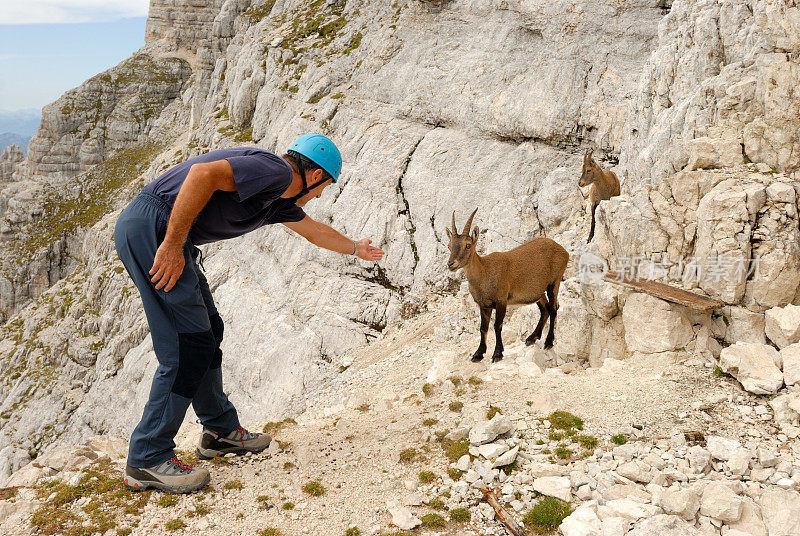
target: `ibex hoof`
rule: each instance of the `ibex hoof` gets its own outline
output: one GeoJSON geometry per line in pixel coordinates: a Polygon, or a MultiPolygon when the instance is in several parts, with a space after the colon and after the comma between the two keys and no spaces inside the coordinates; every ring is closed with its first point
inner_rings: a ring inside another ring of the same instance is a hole
{"type": "Polygon", "coordinates": [[[525,340],[525,344],[526,346],[530,346],[534,344],[540,337],[540,335],[538,336],[531,335],[525,340]]]}
{"type": "Polygon", "coordinates": [[[484,358],[484,354],[474,354],[471,359],[472,362],[479,362],[484,358]]]}
{"type": "Polygon", "coordinates": [[[555,341],[547,339],[549,340],[546,340],[544,345],[544,349],[551,349],[553,346],[555,341]]]}
{"type": "Polygon", "coordinates": [[[503,359],[503,355],[501,354],[497,355],[493,355],[491,362],[493,363],[497,362],[503,359]]]}

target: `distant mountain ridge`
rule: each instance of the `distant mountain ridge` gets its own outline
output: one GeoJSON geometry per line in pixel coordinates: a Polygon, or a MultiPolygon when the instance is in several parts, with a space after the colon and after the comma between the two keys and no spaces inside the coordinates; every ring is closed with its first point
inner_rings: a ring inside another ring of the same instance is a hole
{"type": "Polygon", "coordinates": [[[36,134],[41,120],[41,109],[22,109],[24,110],[6,111],[0,111],[0,152],[6,147],[12,145],[18,145],[25,155],[29,141],[32,136],[36,134]]]}
{"type": "Polygon", "coordinates": [[[31,136],[25,136],[14,133],[0,133],[0,152],[7,147],[11,145],[17,145],[22,150],[23,154],[27,154],[27,146],[30,140],[31,136]]]}

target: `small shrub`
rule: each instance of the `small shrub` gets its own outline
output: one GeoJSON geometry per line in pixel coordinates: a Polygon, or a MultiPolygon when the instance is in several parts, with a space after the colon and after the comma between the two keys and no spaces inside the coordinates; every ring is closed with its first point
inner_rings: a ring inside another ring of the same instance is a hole
{"type": "Polygon", "coordinates": [[[583,430],[583,420],[576,416],[566,411],[554,411],[547,418],[553,427],[557,429],[568,430],[572,429],[583,430]]]}
{"type": "Polygon", "coordinates": [[[366,403],[363,404],[356,408],[358,411],[365,412],[369,411],[370,407],[371,407],[370,404],[366,403]]]}
{"type": "Polygon", "coordinates": [[[450,460],[454,462],[469,452],[469,448],[470,444],[468,439],[458,440],[460,441],[444,440],[442,444],[446,457],[450,460]]]}
{"type": "Polygon", "coordinates": [[[422,421],[423,426],[432,426],[438,423],[438,419],[434,418],[427,418],[422,421]]]}
{"type": "Polygon", "coordinates": [[[588,450],[594,449],[597,445],[598,441],[596,437],[589,435],[577,435],[572,438],[572,442],[577,442],[583,447],[588,450]]]}
{"type": "Polygon", "coordinates": [[[460,479],[463,475],[464,474],[460,469],[450,467],[447,471],[448,475],[452,480],[456,481],[460,479]]]}
{"type": "Polygon", "coordinates": [[[468,380],[468,383],[473,386],[476,387],[482,384],[483,382],[479,377],[475,376],[471,376],[468,380]]]}
{"type": "Polygon", "coordinates": [[[237,480],[233,480],[225,483],[224,488],[228,490],[238,489],[242,489],[243,486],[241,482],[237,480]]]}
{"type": "Polygon", "coordinates": [[[619,434],[612,436],[611,441],[612,439],[612,442],[618,445],[622,445],[627,443],[627,437],[623,434],[619,434]]]}
{"type": "Polygon", "coordinates": [[[319,480],[314,480],[305,484],[302,489],[304,492],[312,496],[320,496],[325,494],[325,489],[319,480]]]}
{"type": "Polygon", "coordinates": [[[540,439],[535,442],[536,445],[541,445],[545,444],[545,441],[540,439]]]}
{"type": "Polygon", "coordinates": [[[422,526],[428,528],[444,528],[446,525],[445,519],[441,515],[433,513],[429,513],[422,516],[420,519],[422,522],[422,526]]]}
{"type": "Polygon", "coordinates": [[[165,528],[170,531],[176,531],[186,527],[186,523],[180,519],[174,519],[166,522],[165,528]]]}
{"type": "Polygon", "coordinates": [[[734,377],[730,374],[725,372],[717,365],[713,370],[713,375],[717,377],[732,378],[734,377]]]}
{"type": "Polygon", "coordinates": [[[449,404],[449,409],[454,412],[460,412],[463,408],[464,404],[460,401],[454,401],[449,404]]]}
{"type": "Polygon", "coordinates": [[[118,528],[116,532],[117,536],[129,536],[132,532],[132,528],[128,527],[124,528],[118,528]]]}
{"type": "Polygon", "coordinates": [[[417,454],[416,450],[413,448],[408,448],[400,451],[399,458],[400,463],[411,463],[416,458],[417,454]]]}
{"type": "Polygon", "coordinates": [[[267,495],[259,495],[256,499],[257,502],[265,502],[269,501],[270,497],[267,495]]]}
{"type": "Polygon", "coordinates": [[[418,476],[421,483],[430,483],[434,481],[436,476],[432,471],[426,471],[428,470],[424,471],[421,471],[418,476]]]}
{"type": "Polygon", "coordinates": [[[451,376],[447,379],[456,387],[457,387],[462,383],[462,379],[458,376],[451,376]]]}
{"type": "Polygon", "coordinates": [[[282,508],[284,510],[291,510],[295,507],[294,503],[288,501],[283,503],[282,508]]]}
{"type": "Polygon", "coordinates": [[[471,517],[470,511],[465,508],[457,508],[450,511],[450,519],[455,522],[462,523],[470,521],[471,517]]]}
{"type": "Polygon", "coordinates": [[[425,383],[422,387],[422,391],[423,393],[426,397],[430,397],[433,393],[433,385],[429,383],[425,383]]]}
{"type": "Polygon", "coordinates": [[[559,459],[568,459],[572,456],[573,452],[572,450],[562,445],[561,445],[556,448],[555,452],[559,459]]]}
{"type": "Polygon", "coordinates": [[[290,471],[292,469],[296,467],[292,462],[286,461],[283,466],[284,470],[290,471]]]}
{"type": "Polygon", "coordinates": [[[570,505],[558,499],[551,497],[545,497],[534,506],[523,518],[523,523],[538,534],[543,534],[554,531],[558,528],[564,518],[570,515],[571,511],[570,505]]]}
{"type": "Polygon", "coordinates": [[[445,506],[443,499],[435,498],[430,501],[429,505],[431,509],[438,510],[442,510],[446,507],[445,506]]]}
{"type": "Polygon", "coordinates": [[[564,434],[562,433],[553,431],[549,433],[548,438],[553,441],[557,441],[561,440],[564,436],[564,434]]]}
{"type": "Polygon", "coordinates": [[[272,527],[268,527],[264,529],[259,533],[259,536],[282,536],[282,533],[276,528],[272,527]]]}
{"type": "Polygon", "coordinates": [[[357,527],[350,527],[345,531],[344,536],[360,536],[361,532],[359,528],[357,527]]]}
{"type": "Polygon", "coordinates": [[[487,412],[486,417],[489,421],[490,420],[497,414],[502,412],[499,407],[491,406],[487,412]]]}
{"type": "Polygon", "coordinates": [[[210,509],[203,504],[198,504],[194,510],[187,513],[188,517],[201,517],[206,515],[210,513],[210,509]]]}

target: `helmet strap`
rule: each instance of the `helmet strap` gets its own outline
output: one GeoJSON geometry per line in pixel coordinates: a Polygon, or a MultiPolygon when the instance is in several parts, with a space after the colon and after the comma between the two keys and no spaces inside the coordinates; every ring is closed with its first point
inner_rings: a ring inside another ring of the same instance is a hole
{"type": "Polygon", "coordinates": [[[308,186],[307,181],[305,170],[301,158],[297,158],[296,161],[299,173],[301,177],[302,181],[302,188],[300,192],[294,196],[288,198],[288,202],[295,203],[302,197],[310,192],[314,188],[325,182],[326,179],[313,185],[310,187],[308,186]]]}

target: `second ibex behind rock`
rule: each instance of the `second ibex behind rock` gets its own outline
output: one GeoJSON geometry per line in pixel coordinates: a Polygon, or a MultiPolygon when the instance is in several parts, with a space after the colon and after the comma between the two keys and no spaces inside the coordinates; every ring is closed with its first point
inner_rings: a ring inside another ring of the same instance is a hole
{"type": "Polygon", "coordinates": [[[601,201],[610,199],[611,197],[620,195],[620,184],[616,174],[609,170],[603,170],[592,157],[592,150],[585,152],[581,176],[579,180],[579,186],[583,187],[591,185],[590,194],[590,202],[592,219],[589,237],[587,242],[591,242],[593,238],[595,229],[595,212],[597,207],[601,201]]]}
{"type": "Polygon", "coordinates": [[[452,271],[463,268],[468,279],[470,292],[480,309],[481,320],[480,329],[481,338],[479,346],[471,361],[482,361],[486,348],[486,337],[492,309],[495,309],[495,324],[496,344],[492,359],[493,363],[503,358],[502,328],[507,306],[537,303],[540,311],[540,318],[537,326],[525,342],[530,345],[540,338],[546,321],[550,318],[549,332],[545,340],[544,349],[553,347],[558,305],[557,298],[560,283],[568,262],[569,254],[562,246],[548,238],[537,238],[507,252],[497,252],[482,256],[478,255],[475,248],[479,234],[478,228],[470,229],[477,207],[467,222],[461,234],[456,230],[455,214],[453,214],[452,229],[446,229],[451,253],[447,267],[452,271]]]}

